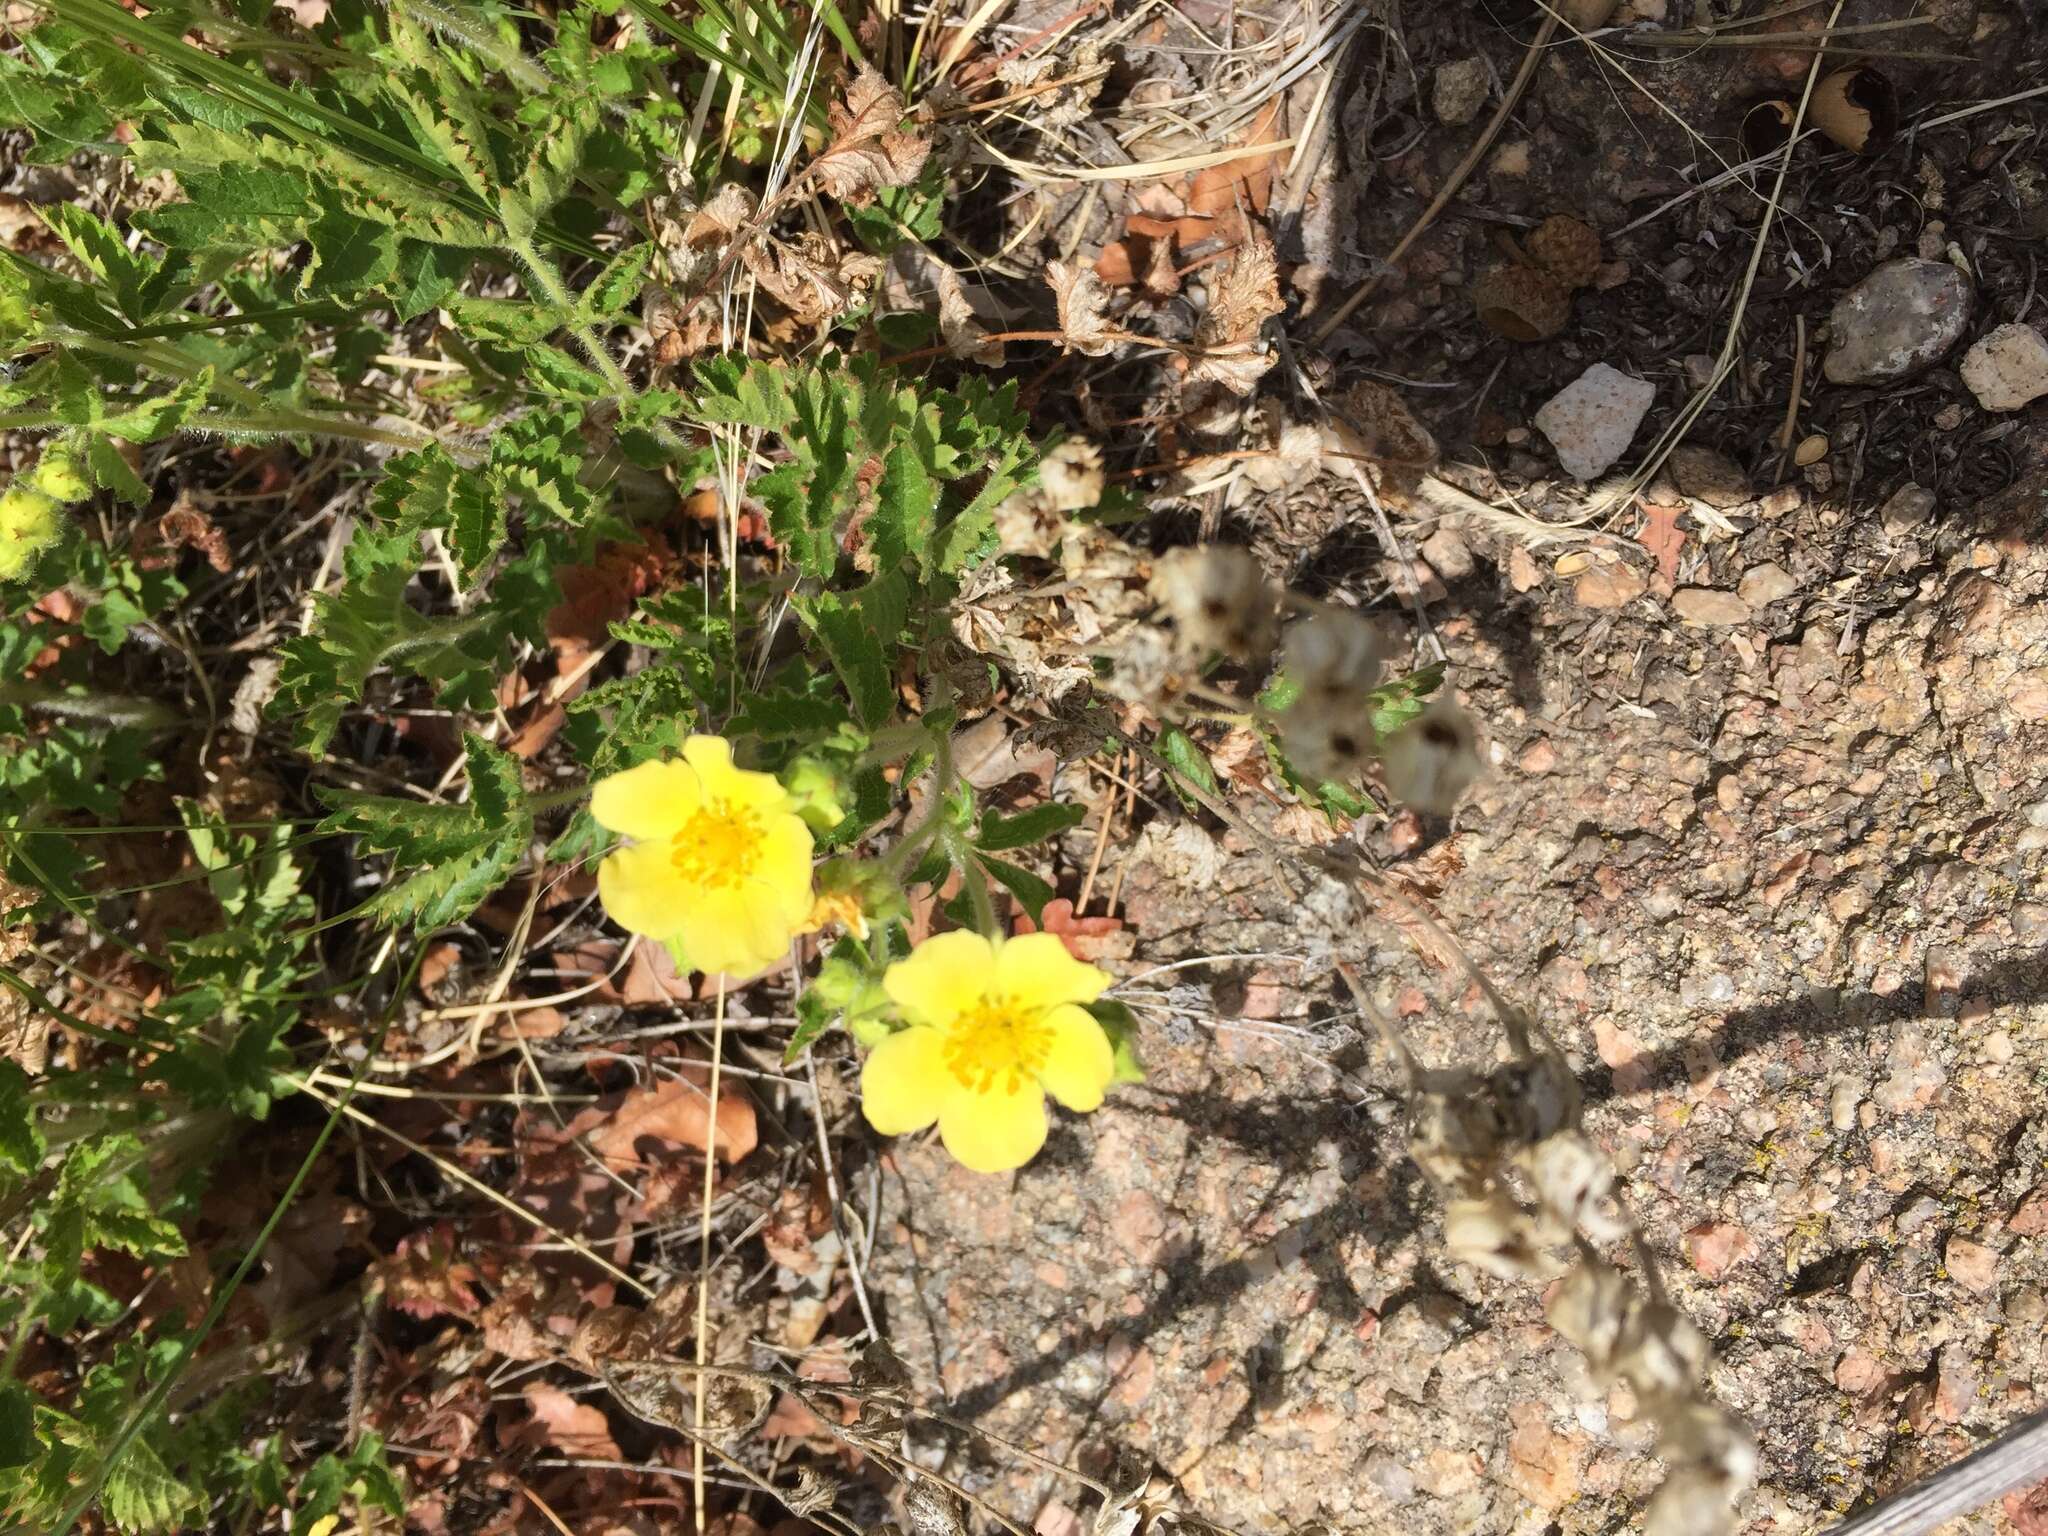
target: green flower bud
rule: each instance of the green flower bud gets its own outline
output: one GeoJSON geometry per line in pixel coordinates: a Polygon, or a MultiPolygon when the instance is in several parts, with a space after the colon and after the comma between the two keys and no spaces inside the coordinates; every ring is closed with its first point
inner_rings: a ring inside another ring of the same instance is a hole
{"type": "Polygon", "coordinates": [[[33,488],[57,502],[66,504],[83,500],[92,493],[92,485],[85,475],[75,453],[67,446],[53,445],[45,449],[40,461],[27,478],[33,488]]]}
{"type": "Polygon", "coordinates": [[[845,819],[846,812],[846,788],[842,776],[832,765],[817,757],[805,756],[799,758],[784,775],[784,786],[795,802],[796,813],[817,833],[829,832],[845,819]]]}
{"type": "Polygon", "coordinates": [[[17,483],[0,495],[0,580],[13,580],[24,574],[41,550],[56,540],[61,529],[60,504],[34,487],[17,483]]]}

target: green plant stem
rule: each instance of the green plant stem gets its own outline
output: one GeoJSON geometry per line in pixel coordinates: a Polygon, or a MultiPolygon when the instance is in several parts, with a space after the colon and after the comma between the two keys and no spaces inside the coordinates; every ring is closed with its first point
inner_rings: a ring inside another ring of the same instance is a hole
{"type": "Polygon", "coordinates": [[[924,814],[915,826],[909,828],[881,860],[881,870],[898,884],[925,847],[941,829],[945,804],[955,784],[955,773],[949,738],[944,732],[934,732],[929,734],[934,749],[933,782],[924,814]]]}
{"type": "Polygon", "coordinates": [[[561,313],[566,327],[621,402],[631,399],[637,392],[619,365],[588,322],[576,316],[575,301],[552,262],[541,254],[530,239],[514,238],[507,241],[505,250],[525,271],[544,303],[561,313]]]}
{"type": "Polygon", "coordinates": [[[940,834],[949,858],[960,871],[973,915],[976,931],[994,940],[1002,935],[995,912],[986,874],[971,845],[957,829],[948,824],[944,826],[940,834]]]}

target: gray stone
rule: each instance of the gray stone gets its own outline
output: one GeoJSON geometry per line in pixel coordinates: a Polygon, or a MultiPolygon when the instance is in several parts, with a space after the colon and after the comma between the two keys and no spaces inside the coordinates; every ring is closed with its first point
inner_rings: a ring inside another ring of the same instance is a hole
{"type": "Polygon", "coordinates": [[[1738,584],[1737,592],[1741,600],[1753,607],[1762,607],[1787,597],[1799,590],[1799,582],[1781,566],[1774,563],[1763,563],[1746,571],[1738,584]]]}
{"type": "Polygon", "coordinates": [[[1679,617],[1688,623],[1713,626],[1728,626],[1747,622],[1751,616],[1751,606],[1735,593],[1717,589],[1701,588],[1682,588],[1673,595],[1673,606],[1679,617]]]}
{"type": "Polygon", "coordinates": [[[1565,472],[1581,480],[1593,480],[1613,465],[1625,451],[1655,398],[1655,386],[1597,362],[1538,410],[1533,422],[1551,443],[1565,472]]]}
{"type": "Polygon", "coordinates": [[[1893,494],[1879,511],[1880,523],[1886,533],[1896,536],[1907,534],[1928,520],[1937,505],[1934,493],[1910,481],[1893,494]]]}
{"type": "Polygon", "coordinates": [[[1483,58],[1474,56],[1445,63],[1436,70],[1432,86],[1432,106],[1438,118],[1448,126],[1461,126],[1470,122],[1477,116],[1490,94],[1491,78],[1483,58]]]}
{"type": "Polygon", "coordinates": [[[1998,326],[1975,343],[1965,355],[1960,368],[1960,376],[1985,411],[2017,411],[2048,392],[2048,339],[2032,326],[2014,323],[1998,326]]]}
{"type": "Polygon", "coordinates": [[[1902,257],[1879,266],[1838,301],[1830,316],[1832,341],[1822,369],[1828,381],[1841,385],[1872,384],[1902,379],[1939,360],[1959,340],[1968,324],[1973,300],[1971,280],[1950,263],[1902,257]]]}

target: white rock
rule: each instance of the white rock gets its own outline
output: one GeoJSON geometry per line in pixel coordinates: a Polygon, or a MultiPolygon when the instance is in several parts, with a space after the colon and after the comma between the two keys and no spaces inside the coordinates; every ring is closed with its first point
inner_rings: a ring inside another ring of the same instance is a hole
{"type": "Polygon", "coordinates": [[[1903,378],[1935,362],[1959,340],[1970,318],[1974,290],[1968,278],[1951,263],[1907,257],[1892,260],[1877,267],[1838,301],[1830,315],[1832,342],[1822,366],[1829,382],[1848,385],[1880,383],[1903,378]]]}
{"type": "Polygon", "coordinates": [[[1621,458],[1655,398],[1655,385],[1598,362],[1544,405],[1534,416],[1534,424],[1552,442],[1563,470],[1580,480],[1593,480],[1621,458]]]}
{"type": "Polygon", "coordinates": [[[2048,392],[2048,339],[2030,325],[2011,323],[1999,326],[1977,341],[1967,352],[1960,367],[1962,380],[1975,396],[1980,406],[1988,411],[2014,411],[2048,392]]]}

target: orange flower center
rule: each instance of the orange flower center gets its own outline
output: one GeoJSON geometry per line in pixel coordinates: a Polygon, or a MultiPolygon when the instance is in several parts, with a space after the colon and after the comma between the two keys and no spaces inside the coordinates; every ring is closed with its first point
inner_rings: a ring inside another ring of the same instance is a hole
{"type": "Polygon", "coordinates": [[[942,1058],[956,1079],[973,1093],[1015,1095],[1044,1065],[1050,1052],[1053,1034],[1037,1011],[1025,1011],[1003,994],[986,994],[976,1006],[956,1017],[947,1031],[942,1058]]]}
{"type": "Polygon", "coordinates": [[[675,868],[688,881],[711,888],[730,888],[751,877],[759,861],[764,832],[760,814],[748,807],[735,807],[723,800],[713,800],[696,811],[673,836],[670,857],[675,868]]]}

